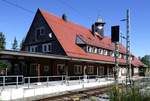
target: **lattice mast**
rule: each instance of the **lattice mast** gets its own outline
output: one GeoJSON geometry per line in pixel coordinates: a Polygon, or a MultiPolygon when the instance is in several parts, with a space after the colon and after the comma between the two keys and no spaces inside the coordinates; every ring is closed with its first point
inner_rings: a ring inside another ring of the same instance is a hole
{"type": "Polygon", "coordinates": [[[126,83],[129,81],[131,84],[131,79],[130,81],[131,75],[131,60],[130,47],[130,13],[129,9],[127,9],[126,14],[126,70],[127,68],[126,77],[126,83]]]}

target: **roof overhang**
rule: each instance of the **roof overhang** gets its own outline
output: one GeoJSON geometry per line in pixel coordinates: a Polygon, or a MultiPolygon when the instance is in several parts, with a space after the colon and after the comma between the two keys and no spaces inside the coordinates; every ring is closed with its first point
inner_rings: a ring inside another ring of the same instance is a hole
{"type": "Polygon", "coordinates": [[[0,55],[7,55],[18,56],[31,57],[35,58],[33,57],[38,58],[43,58],[54,59],[58,59],[71,60],[66,56],[56,55],[41,53],[34,53],[33,51],[33,53],[22,51],[18,51],[6,50],[2,50],[1,52],[0,50],[0,55]]]}
{"type": "Polygon", "coordinates": [[[82,58],[72,57],[60,55],[49,54],[43,53],[32,53],[23,51],[19,51],[5,50],[1,50],[0,53],[0,55],[4,55],[17,56],[25,57],[40,58],[51,59],[66,60],[74,61],[79,62],[88,62],[93,63],[108,64],[115,64],[113,62],[101,61],[89,59],[82,58]]]}

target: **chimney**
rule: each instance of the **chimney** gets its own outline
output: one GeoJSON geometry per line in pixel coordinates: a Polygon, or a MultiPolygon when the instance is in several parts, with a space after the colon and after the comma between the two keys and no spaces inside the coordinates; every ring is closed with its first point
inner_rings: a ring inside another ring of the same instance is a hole
{"type": "Polygon", "coordinates": [[[95,24],[92,24],[92,29],[91,27],[92,33],[94,36],[95,34],[95,24]]]}
{"type": "Polygon", "coordinates": [[[92,25],[92,32],[94,35],[96,31],[100,36],[104,37],[104,27],[105,23],[102,18],[98,18],[96,22],[92,25]]]}
{"type": "Polygon", "coordinates": [[[62,18],[64,21],[67,21],[67,17],[65,13],[64,15],[63,13],[62,18]]]}

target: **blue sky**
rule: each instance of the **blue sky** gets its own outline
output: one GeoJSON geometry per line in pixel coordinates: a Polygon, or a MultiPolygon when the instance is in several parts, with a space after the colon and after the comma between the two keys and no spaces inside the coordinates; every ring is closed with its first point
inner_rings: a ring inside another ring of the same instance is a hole
{"type": "Polygon", "coordinates": [[[21,41],[23,37],[25,37],[34,17],[37,8],[41,8],[56,15],[60,16],[64,13],[67,15],[68,19],[74,22],[82,25],[88,28],[90,28],[92,23],[99,17],[102,17],[105,21],[106,22],[105,29],[105,35],[110,36],[111,32],[110,31],[111,26],[114,25],[120,25],[121,29],[121,32],[125,34],[126,30],[125,29],[125,22],[121,22],[120,20],[125,17],[126,9],[130,7],[131,19],[131,51],[137,56],[142,56],[146,54],[150,54],[150,27],[149,29],[150,22],[149,17],[150,19],[150,12],[149,14],[150,5],[149,7],[150,1],[148,0],[6,0],[21,6],[33,12],[33,13],[28,12],[21,9],[13,6],[4,2],[3,0],[0,0],[0,31],[5,33],[7,45],[7,48],[10,49],[14,38],[15,36],[19,42],[21,41]]]}

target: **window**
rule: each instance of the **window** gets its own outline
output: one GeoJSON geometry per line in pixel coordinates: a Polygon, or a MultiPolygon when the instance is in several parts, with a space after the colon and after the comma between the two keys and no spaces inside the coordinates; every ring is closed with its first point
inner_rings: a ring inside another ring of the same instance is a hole
{"type": "Polygon", "coordinates": [[[102,54],[103,52],[103,50],[99,48],[98,50],[98,54],[102,54]]]}
{"type": "Polygon", "coordinates": [[[42,27],[40,31],[40,35],[46,34],[45,33],[45,29],[43,28],[42,27]]]}
{"type": "Polygon", "coordinates": [[[126,55],[124,54],[123,58],[124,56],[124,59],[126,59],[126,55]]]}
{"type": "Polygon", "coordinates": [[[107,55],[107,50],[104,50],[103,53],[103,55],[107,55]]]}
{"type": "Polygon", "coordinates": [[[114,57],[114,52],[112,52],[111,56],[114,57]]]}
{"type": "Polygon", "coordinates": [[[125,75],[127,71],[126,68],[121,68],[121,74],[124,75],[125,75]]]}
{"type": "Polygon", "coordinates": [[[37,29],[36,32],[37,35],[40,35],[40,29],[37,29]]]}
{"type": "Polygon", "coordinates": [[[65,64],[57,64],[57,74],[62,75],[66,74],[65,73],[65,64]]]}
{"type": "Polygon", "coordinates": [[[30,46],[29,48],[29,52],[37,52],[38,50],[37,45],[33,45],[35,46],[30,46]]]}
{"type": "Polygon", "coordinates": [[[139,72],[139,68],[134,68],[134,74],[140,73],[139,72]]]}
{"type": "Polygon", "coordinates": [[[90,48],[91,47],[87,46],[87,52],[89,52],[90,48]]]}
{"type": "Polygon", "coordinates": [[[94,66],[88,66],[87,70],[88,68],[88,74],[94,74],[94,66]]]}
{"type": "Polygon", "coordinates": [[[97,48],[93,48],[93,52],[96,53],[97,53],[97,48]]]}
{"type": "Polygon", "coordinates": [[[90,45],[89,48],[90,46],[89,52],[92,52],[93,50],[93,49],[90,45]]]}
{"type": "Polygon", "coordinates": [[[111,56],[111,51],[108,51],[107,54],[107,56],[111,56]]]}
{"type": "Polygon", "coordinates": [[[134,56],[131,56],[131,60],[134,60],[134,56]]]}
{"type": "Polygon", "coordinates": [[[36,63],[32,63],[31,65],[30,63],[30,73],[29,71],[30,76],[36,76],[38,72],[37,64],[36,63]]]}
{"type": "Polygon", "coordinates": [[[122,54],[120,52],[118,58],[121,58],[122,56],[122,54]]]}
{"type": "Polygon", "coordinates": [[[87,52],[91,52],[92,54],[93,50],[93,47],[89,46],[87,46],[87,52]]]}
{"type": "Polygon", "coordinates": [[[43,44],[42,47],[43,52],[52,52],[52,43],[45,43],[47,44],[43,44]]]}
{"type": "Polygon", "coordinates": [[[80,65],[74,65],[74,73],[77,74],[82,74],[82,66],[80,65]]]}
{"type": "Polygon", "coordinates": [[[100,66],[99,68],[98,66],[98,74],[100,75],[104,75],[104,66],[100,66]]]}
{"type": "Polygon", "coordinates": [[[45,33],[45,28],[44,27],[40,27],[36,29],[36,33],[37,37],[39,35],[44,35],[45,33]]]}
{"type": "Polygon", "coordinates": [[[124,59],[124,54],[122,54],[121,58],[124,59]]]}
{"type": "Polygon", "coordinates": [[[48,65],[44,65],[44,72],[47,72],[45,73],[49,72],[49,66],[48,65]]]}

